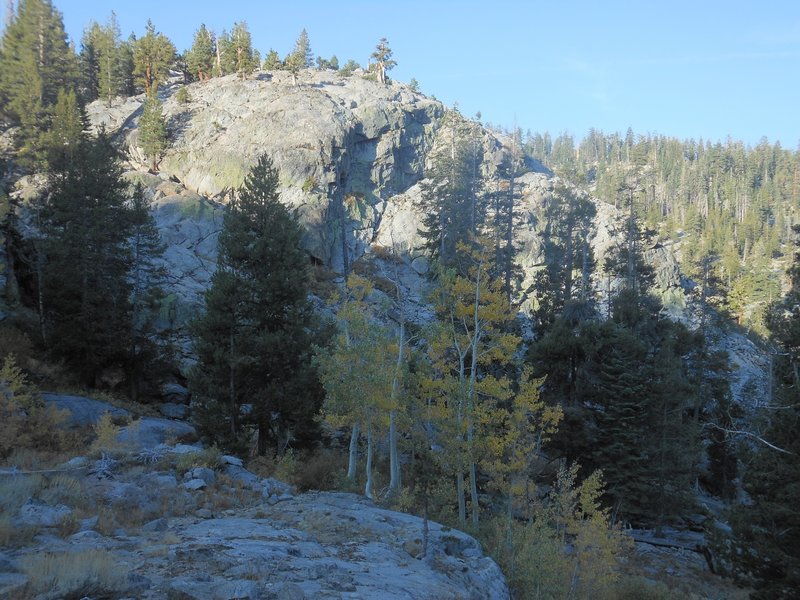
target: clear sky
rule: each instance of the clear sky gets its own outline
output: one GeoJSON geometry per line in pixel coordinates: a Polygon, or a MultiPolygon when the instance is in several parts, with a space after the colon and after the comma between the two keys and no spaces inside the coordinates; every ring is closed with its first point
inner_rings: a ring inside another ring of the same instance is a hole
{"type": "Polygon", "coordinates": [[[516,122],[525,131],[569,132],[581,138],[591,126],[607,132],[625,131],[629,125],[638,133],[650,132],[685,138],[724,140],[729,135],[753,145],[763,136],[795,149],[800,141],[800,0],[658,0],[618,1],[404,0],[245,1],[227,0],[52,0],[63,13],[68,34],[77,41],[90,18],[104,22],[114,9],[124,33],[142,35],[148,18],[175,43],[179,51],[190,47],[194,31],[204,22],[212,30],[230,29],[235,21],[246,21],[262,57],[272,47],[282,56],[289,52],[301,28],[307,28],[313,51],[327,58],[334,53],[342,64],[350,57],[365,65],[379,37],[387,36],[399,66],[390,75],[404,82],[416,77],[422,90],[451,105],[456,102],[468,117],[480,111],[485,122],[510,127],[516,122]]]}

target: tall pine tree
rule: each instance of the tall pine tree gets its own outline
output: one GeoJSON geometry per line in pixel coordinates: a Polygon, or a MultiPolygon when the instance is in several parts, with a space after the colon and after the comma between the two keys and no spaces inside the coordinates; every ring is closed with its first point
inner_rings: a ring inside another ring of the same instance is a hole
{"type": "Polygon", "coordinates": [[[277,191],[279,176],[270,159],[263,154],[258,160],[229,206],[219,240],[219,265],[206,296],[206,312],[195,323],[195,349],[199,362],[192,376],[192,386],[198,398],[200,424],[207,434],[227,447],[241,449],[247,438],[245,426],[252,425],[258,435],[258,452],[263,455],[271,445],[282,453],[293,439],[300,440],[314,428],[313,419],[321,404],[321,389],[311,364],[313,310],[308,300],[308,260],[301,246],[302,230],[295,216],[280,203],[277,191]]]}
{"type": "Polygon", "coordinates": [[[49,0],[20,0],[12,22],[6,27],[0,48],[0,110],[16,124],[20,125],[17,141],[19,149],[19,158],[29,165],[35,164],[41,158],[39,148],[41,135],[49,129],[49,111],[57,102],[59,89],[74,89],[78,76],[77,61],[65,34],[62,17],[49,0]]]}
{"type": "MultiPolygon", "coordinates": [[[[88,384],[93,385],[101,369],[116,364],[124,364],[128,351],[130,312],[130,284],[131,251],[129,243],[131,223],[126,194],[127,190],[115,149],[102,131],[96,139],[81,131],[69,159],[55,162],[40,207],[42,239],[40,246],[42,261],[40,292],[45,341],[52,352],[74,366],[88,384]]],[[[73,123],[78,116],[67,117],[75,96],[63,95],[58,113],[65,112],[64,123],[73,123]]]]}

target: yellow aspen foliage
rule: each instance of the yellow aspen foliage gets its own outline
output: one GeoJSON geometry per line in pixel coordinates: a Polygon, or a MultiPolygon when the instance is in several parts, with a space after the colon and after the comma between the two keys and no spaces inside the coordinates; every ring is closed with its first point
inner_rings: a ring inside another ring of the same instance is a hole
{"type": "Polygon", "coordinates": [[[499,280],[492,278],[493,245],[489,239],[476,239],[473,244],[458,244],[462,275],[452,270],[439,272],[439,287],[433,300],[440,320],[428,337],[428,353],[433,373],[425,388],[434,402],[439,405],[441,420],[437,425],[442,431],[442,466],[454,476],[460,522],[466,521],[466,492],[465,477],[468,471],[472,524],[477,527],[479,520],[477,466],[486,447],[481,432],[494,429],[495,408],[511,396],[510,383],[505,376],[496,376],[492,365],[505,365],[511,363],[520,342],[518,337],[508,332],[514,317],[499,280]]]}
{"type": "Polygon", "coordinates": [[[66,413],[46,404],[28,382],[22,370],[17,364],[13,354],[9,354],[5,359],[0,370],[0,460],[6,459],[15,449],[29,449],[58,452],[64,442],[64,436],[58,426],[66,417],[66,413]]]}
{"type": "Polygon", "coordinates": [[[92,450],[97,452],[110,451],[118,449],[120,445],[117,439],[120,429],[117,425],[115,425],[109,412],[105,412],[93,427],[94,431],[96,437],[92,444],[92,450]]]}

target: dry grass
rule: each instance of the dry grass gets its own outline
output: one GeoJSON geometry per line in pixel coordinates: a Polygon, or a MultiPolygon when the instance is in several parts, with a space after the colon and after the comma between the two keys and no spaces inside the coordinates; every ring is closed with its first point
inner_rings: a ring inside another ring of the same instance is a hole
{"type": "Polygon", "coordinates": [[[20,548],[31,544],[38,532],[37,528],[29,526],[22,526],[12,521],[10,515],[0,514],[0,547],[5,548],[20,548]]]}
{"type": "Polygon", "coordinates": [[[222,453],[215,445],[198,452],[192,452],[178,455],[175,461],[175,468],[178,473],[184,473],[194,467],[206,467],[212,469],[218,469],[222,463],[222,453]]]}
{"type": "Polygon", "coordinates": [[[65,514],[60,521],[57,528],[58,535],[63,538],[66,538],[78,532],[80,525],[77,515],[73,512],[65,514]]]}
{"type": "Polygon", "coordinates": [[[290,450],[281,458],[276,461],[270,457],[255,457],[248,462],[247,469],[261,477],[272,477],[295,486],[299,491],[318,490],[324,491],[340,489],[342,476],[346,473],[348,457],[346,451],[334,449],[322,449],[308,453],[296,453],[290,450]]]}
{"type": "Polygon", "coordinates": [[[86,501],[85,491],[80,481],[69,475],[60,473],[54,475],[47,479],[41,490],[38,494],[39,499],[45,503],[50,505],[63,504],[74,507],[80,506],[84,506],[86,501]]]}
{"type": "Polygon", "coordinates": [[[25,556],[20,562],[22,570],[29,578],[28,592],[42,599],[96,597],[117,597],[117,593],[125,589],[125,571],[109,551],[95,549],[79,552],[49,553],[25,556]]]}

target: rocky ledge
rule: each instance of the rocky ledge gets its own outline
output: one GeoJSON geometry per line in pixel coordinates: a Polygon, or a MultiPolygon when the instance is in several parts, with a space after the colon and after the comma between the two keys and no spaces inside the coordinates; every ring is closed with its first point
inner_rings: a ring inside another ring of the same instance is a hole
{"type": "MultiPolygon", "coordinates": [[[[498,565],[483,554],[477,541],[467,534],[429,521],[426,549],[423,519],[382,508],[357,494],[312,492],[296,495],[287,484],[249,472],[238,458],[216,454],[197,445],[166,445],[163,436],[141,436],[128,440],[124,431],[118,436],[119,446],[96,457],[75,457],[53,471],[0,470],[0,598],[117,598],[197,600],[340,598],[444,598],[509,599],[509,591],[498,565]]],[[[95,421],[99,402],[81,402],[79,397],[61,395],[58,399],[65,408],[75,405],[80,417],[95,421]]]]}

